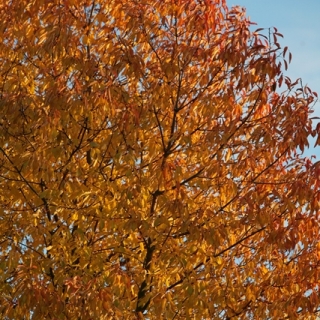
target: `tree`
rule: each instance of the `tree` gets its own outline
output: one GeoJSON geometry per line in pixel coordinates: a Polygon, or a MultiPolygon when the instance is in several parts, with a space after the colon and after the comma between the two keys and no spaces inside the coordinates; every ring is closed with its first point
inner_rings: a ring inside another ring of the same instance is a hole
{"type": "Polygon", "coordinates": [[[282,36],[275,28],[263,35],[263,30],[249,31],[251,24],[241,7],[228,8],[224,0],[128,0],[122,1],[88,0],[20,1],[1,1],[0,55],[1,71],[0,183],[1,193],[0,230],[0,315],[5,319],[315,319],[320,310],[319,284],[320,278],[319,182],[320,165],[302,156],[310,135],[316,136],[320,145],[319,125],[314,130],[310,115],[317,95],[298,81],[293,82],[283,74],[282,65],[286,68],[292,56],[278,44],[278,38],[282,36]]]}

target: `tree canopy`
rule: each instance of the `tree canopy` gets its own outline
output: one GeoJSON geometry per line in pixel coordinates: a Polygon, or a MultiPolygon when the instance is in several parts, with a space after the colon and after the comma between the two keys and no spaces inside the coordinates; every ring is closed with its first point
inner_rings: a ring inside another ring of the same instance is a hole
{"type": "Polygon", "coordinates": [[[61,0],[46,1],[14,0],[0,2],[0,194],[0,314],[3,319],[315,319],[320,311],[319,283],[320,279],[319,181],[320,165],[301,155],[312,134],[320,145],[320,126],[313,127],[311,113],[317,94],[299,81],[291,81],[283,72],[292,58],[287,47],[280,47],[278,39],[282,36],[276,28],[252,31],[252,24],[241,7],[228,8],[225,0],[61,0]]]}

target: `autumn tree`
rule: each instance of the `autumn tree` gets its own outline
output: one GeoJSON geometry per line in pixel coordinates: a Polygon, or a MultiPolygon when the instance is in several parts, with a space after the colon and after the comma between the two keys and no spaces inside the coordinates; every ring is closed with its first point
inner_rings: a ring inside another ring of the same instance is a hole
{"type": "Polygon", "coordinates": [[[282,35],[275,29],[251,31],[252,26],[241,7],[228,8],[224,0],[55,0],[51,1],[1,0],[0,57],[0,310],[2,319],[316,319],[320,309],[319,283],[320,279],[319,181],[320,165],[300,155],[312,134],[320,145],[319,126],[314,130],[310,114],[317,95],[298,81],[292,81],[282,73],[292,58],[286,47],[281,48],[278,40],[282,35]]]}

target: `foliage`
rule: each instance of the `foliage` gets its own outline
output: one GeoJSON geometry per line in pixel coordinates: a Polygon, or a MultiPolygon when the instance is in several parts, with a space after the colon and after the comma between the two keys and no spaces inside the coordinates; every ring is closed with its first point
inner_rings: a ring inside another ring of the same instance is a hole
{"type": "Polygon", "coordinates": [[[293,82],[282,73],[282,65],[286,68],[291,55],[277,43],[281,36],[275,28],[265,35],[248,30],[251,24],[241,7],[228,8],[224,0],[90,0],[16,1],[1,1],[0,60],[1,80],[0,121],[0,266],[0,313],[3,319],[233,319],[315,319],[320,307],[319,286],[320,237],[319,222],[319,182],[320,165],[300,156],[311,134],[319,139],[320,128],[313,129],[310,114],[317,95],[298,81],[293,82]]]}

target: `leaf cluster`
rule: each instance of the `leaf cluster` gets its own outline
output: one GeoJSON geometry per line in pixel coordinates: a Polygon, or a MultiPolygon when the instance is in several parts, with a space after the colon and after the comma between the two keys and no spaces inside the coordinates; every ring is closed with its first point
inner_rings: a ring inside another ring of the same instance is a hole
{"type": "Polygon", "coordinates": [[[277,39],[282,36],[276,29],[250,31],[250,22],[241,7],[228,8],[224,0],[154,0],[148,1],[82,0],[22,1],[1,1],[0,48],[0,314],[4,319],[316,319],[320,309],[319,283],[320,251],[319,241],[320,165],[300,156],[312,134],[317,137],[316,144],[320,144],[319,126],[314,130],[310,116],[317,94],[297,81],[292,81],[282,73],[282,63],[286,69],[291,57],[287,48],[282,49],[277,39]]]}

